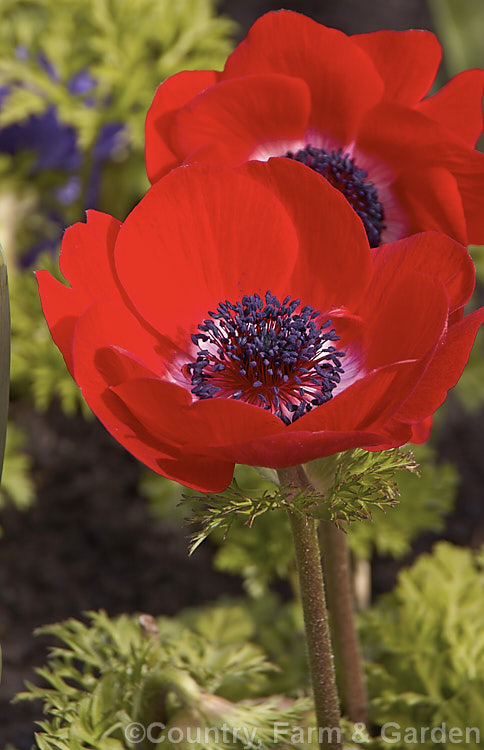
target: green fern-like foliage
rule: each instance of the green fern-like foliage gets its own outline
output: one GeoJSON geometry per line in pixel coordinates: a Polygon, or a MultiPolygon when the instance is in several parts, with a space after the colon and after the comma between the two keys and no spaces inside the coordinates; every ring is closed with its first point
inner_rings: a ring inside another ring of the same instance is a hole
{"type": "MultiPolygon", "coordinates": [[[[252,597],[258,597],[266,594],[270,585],[276,580],[295,576],[294,556],[292,542],[291,530],[284,511],[273,510],[258,516],[252,521],[250,530],[247,526],[247,515],[236,516],[232,520],[229,532],[224,528],[214,532],[210,537],[218,547],[215,557],[215,567],[224,572],[242,576],[245,587],[252,597]]],[[[145,472],[140,480],[139,491],[148,501],[152,515],[167,522],[186,521],[193,515],[193,504],[198,503],[195,498],[191,502],[191,496],[196,494],[185,490],[177,483],[163,478],[151,472],[145,472]]],[[[238,486],[249,492],[261,493],[276,486],[262,477],[254,468],[239,465],[235,469],[235,478],[238,486]]]]}
{"type": "MultiPolygon", "coordinates": [[[[369,560],[374,553],[401,557],[408,552],[412,542],[423,531],[438,531],[442,528],[445,516],[452,508],[458,481],[458,474],[452,465],[437,463],[434,451],[429,445],[421,446],[412,446],[412,450],[419,465],[419,474],[399,470],[392,479],[396,484],[393,491],[398,502],[384,511],[376,507],[372,511],[372,517],[353,522],[347,528],[349,547],[358,556],[369,560]]],[[[291,531],[285,511],[275,510],[254,519],[249,533],[243,518],[236,518],[227,534],[214,534],[212,538],[219,546],[215,559],[216,567],[225,572],[242,576],[246,590],[252,597],[265,597],[270,586],[280,579],[289,580],[296,591],[294,557],[291,531]]]]}
{"type": "Polygon", "coordinates": [[[271,592],[262,599],[254,599],[246,601],[229,601],[185,611],[181,616],[181,620],[210,642],[215,641],[229,645],[235,648],[247,642],[256,642],[277,668],[264,676],[264,683],[257,684],[249,689],[263,690],[264,694],[284,693],[293,696],[297,695],[302,688],[306,689],[309,682],[302,612],[298,603],[294,600],[282,605],[278,596],[271,592]]]}
{"type": "MultiPolygon", "coordinates": [[[[272,595],[262,600],[228,602],[188,611],[175,619],[125,616],[111,619],[104,613],[90,613],[88,624],[74,620],[40,629],[61,643],[52,649],[46,667],[38,670],[43,685],[31,685],[17,699],[41,699],[46,716],[35,739],[39,750],[120,750],[137,746],[149,750],[159,743],[127,740],[128,726],[134,721],[145,727],[156,721],[166,728],[228,727],[257,731],[257,748],[286,748],[288,744],[274,741],[274,722],[286,722],[289,727],[311,726],[310,701],[295,697],[308,691],[300,609],[295,603],[282,606],[272,595]]],[[[475,750],[481,747],[475,733],[484,732],[484,626],[481,615],[484,598],[484,550],[478,553],[442,543],[401,574],[397,588],[361,616],[361,629],[367,662],[373,726],[397,725],[403,737],[407,729],[428,727],[475,728],[465,746],[475,750]]],[[[349,740],[344,746],[382,750],[389,745],[379,737],[355,739],[355,728],[345,725],[349,740]]],[[[430,749],[434,743],[404,740],[391,743],[398,750],[430,749]]],[[[213,739],[195,746],[208,750],[244,747],[242,742],[216,743],[213,739]]],[[[311,744],[295,741],[293,747],[310,750],[311,744]]],[[[448,750],[456,744],[441,743],[448,750]]]]}
{"type": "MultiPolygon", "coordinates": [[[[142,474],[138,488],[140,493],[147,501],[153,516],[168,522],[188,520],[193,513],[193,506],[196,502],[197,493],[193,490],[182,487],[179,483],[162,477],[151,471],[147,471],[142,474]]],[[[238,487],[242,488],[248,493],[261,493],[274,487],[274,482],[262,477],[258,470],[244,465],[236,465],[234,472],[234,477],[238,487]]]]}
{"type": "MultiPolygon", "coordinates": [[[[34,500],[35,492],[30,472],[31,468],[31,460],[25,449],[26,440],[23,431],[10,420],[7,427],[7,432],[3,471],[0,492],[0,512],[4,507],[6,503],[12,503],[19,510],[23,511],[28,509],[34,500]]],[[[0,525],[0,536],[2,530],[0,525]]]]}
{"type": "MultiPolygon", "coordinates": [[[[438,543],[431,555],[423,555],[413,567],[402,572],[395,590],[381,599],[377,605],[362,616],[362,636],[370,663],[368,668],[372,717],[375,723],[395,722],[401,725],[403,733],[405,727],[434,727],[445,723],[448,728],[478,728],[480,737],[484,737],[484,625],[482,614],[484,607],[484,550],[477,552],[455,547],[447,543],[438,543]]],[[[397,749],[430,748],[435,745],[430,741],[417,744],[410,742],[393,744],[397,749]]],[[[472,732],[465,747],[474,750],[483,747],[472,732]]],[[[444,743],[442,747],[449,750],[457,745],[444,743]]]]}
{"type": "Polygon", "coordinates": [[[93,144],[100,122],[122,121],[128,124],[130,141],[142,149],[144,117],[158,84],[171,75],[183,69],[201,69],[221,66],[231,49],[230,36],[234,29],[233,21],[215,15],[214,0],[132,0],[69,0],[59,3],[54,0],[32,0],[26,4],[14,0],[3,0],[0,10],[0,47],[2,54],[0,65],[0,78],[5,85],[23,84],[14,88],[0,114],[0,126],[21,120],[30,114],[44,111],[47,101],[56,104],[62,120],[77,129],[82,147],[88,148],[93,144]],[[81,70],[88,70],[99,82],[92,94],[94,106],[86,107],[81,96],[70,93],[66,85],[70,78],[81,70]],[[54,81],[45,68],[38,67],[38,55],[44,55],[56,71],[58,81],[54,81]],[[29,57],[27,61],[14,53],[20,48],[28,50],[29,57]]]}
{"type": "Polygon", "coordinates": [[[411,451],[399,448],[376,452],[371,452],[358,448],[311,462],[306,467],[306,471],[316,487],[322,491],[329,513],[319,515],[325,520],[330,520],[345,528],[355,521],[370,519],[375,511],[393,507],[398,501],[399,494],[398,477],[403,471],[418,475],[418,466],[411,451]]]}
{"type": "MultiPolygon", "coordinates": [[[[12,304],[12,390],[15,396],[30,395],[39,408],[46,408],[54,398],[59,400],[64,411],[69,414],[81,408],[85,414],[89,413],[59,354],[52,343],[41,312],[36,286],[30,274],[14,273],[15,258],[42,240],[58,241],[59,223],[66,226],[84,218],[85,196],[93,166],[93,148],[107,124],[122,125],[118,144],[109,161],[103,162],[97,208],[123,219],[148,188],[144,162],[144,125],[146,113],[158,85],[171,75],[184,69],[221,68],[232,47],[233,21],[217,15],[214,0],[68,0],[60,3],[55,0],[6,0],[0,4],[0,86],[9,89],[0,109],[0,128],[19,122],[54,106],[59,122],[73,128],[82,163],[78,176],[81,186],[79,197],[68,205],[62,205],[53,198],[53,188],[66,184],[66,174],[50,169],[32,170],[35,154],[0,155],[0,231],[9,257],[12,304]],[[87,95],[72,92],[68,84],[72,77],[81,72],[88,74],[95,83],[87,95]]],[[[54,269],[45,259],[36,261],[39,267],[54,269]]]]}
{"type": "MultiPolygon", "coordinates": [[[[104,125],[120,122],[123,126],[115,159],[104,168],[99,207],[122,219],[148,188],[144,167],[144,120],[157,86],[168,77],[182,70],[221,68],[232,47],[231,38],[235,25],[230,19],[215,15],[215,0],[69,0],[59,3],[54,0],[32,0],[28,3],[6,0],[0,4],[0,85],[8,87],[9,92],[0,109],[0,128],[46,111],[48,107],[55,106],[59,120],[74,129],[84,162],[80,176],[83,184],[82,197],[90,170],[92,150],[104,125]],[[88,73],[96,83],[88,95],[72,92],[68,82],[79,72],[88,73]]],[[[52,170],[36,172],[33,181],[28,172],[33,157],[23,154],[15,160],[15,171],[11,167],[11,159],[0,160],[3,190],[8,184],[16,195],[31,196],[60,180],[52,170]]],[[[36,224],[45,224],[46,217],[35,213],[30,203],[17,218],[17,230],[35,238],[36,224]]],[[[78,219],[82,206],[77,203],[66,211],[66,225],[78,219]]]]}
{"type": "Polygon", "coordinates": [[[371,520],[363,520],[350,526],[348,532],[348,543],[353,552],[360,557],[370,559],[375,552],[381,555],[390,555],[398,559],[410,551],[411,544],[419,534],[428,531],[439,532],[443,527],[445,517],[452,509],[458,483],[458,473],[450,463],[437,463],[435,450],[429,445],[411,446],[420,470],[419,475],[407,472],[400,472],[396,479],[400,495],[398,504],[384,512],[375,510],[371,520]]]}
{"type": "MultiPolygon", "coordinates": [[[[186,615],[191,627],[179,619],[122,616],[112,620],[104,613],[90,613],[88,624],[73,620],[43,628],[40,632],[56,637],[62,644],[52,649],[47,666],[38,670],[44,686],[31,685],[17,700],[41,699],[48,718],[40,723],[41,731],[35,736],[39,750],[119,750],[136,746],[146,750],[157,745],[147,739],[141,743],[129,741],[129,725],[136,722],[147,728],[154,721],[167,727],[231,727],[256,732],[261,749],[273,747],[273,721],[298,723],[311,706],[307,698],[281,700],[280,696],[263,696],[269,684],[268,679],[275,669],[260,646],[246,639],[254,630],[242,607],[211,608],[200,615],[186,615]]],[[[202,743],[199,747],[209,750],[244,747],[242,740],[215,745],[202,743]]]]}
{"type": "Polygon", "coordinates": [[[235,522],[242,518],[246,526],[252,526],[255,520],[265,514],[280,510],[303,516],[334,522],[338,526],[344,527],[354,521],[370,518],[373,510],[393,506],[399,493],[395,477],[399,471],[417,472],[417,467],[412,453],[397,448],[373,453],[360,449],[351,450],[305,465],[305,479],[301,486],[280,483],[276,475],[274,482],[266,480],[267,471],[263,472],[264,489],[259,484],[249,488],[240,487],[236,479],[223,491],[217,494],[207,493],[193,497],[191,520],[201,526],[192,539],[192,552],[210,533],[222,531],[226,535],[235,522]]]}

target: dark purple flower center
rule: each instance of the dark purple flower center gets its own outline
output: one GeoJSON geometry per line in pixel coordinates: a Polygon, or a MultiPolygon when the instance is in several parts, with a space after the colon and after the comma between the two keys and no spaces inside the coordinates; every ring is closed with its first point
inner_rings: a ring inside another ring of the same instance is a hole
{"type": "Polygon", "coordinates": [[[368,175],[366,171],[357,167],[351,157],[340,149],[331,152],[308,145],[295,153],[289,151],[284,155],[288,158],[296,160],[306,165],[323,176],[344,195],[363,222],[370,246],[375,247],[380,245],[382,232],[385,228],[383,206],[379,200],[377,190],[372,182],[367,179],[368,175]]]}
{"type": "Polygon", "coordinates": [[[312,409],[330,400],[343,372],[340,360],[344,353],[337,350],[333,343],[339,340],[329,320],[318,323],[321,314],[308,304],[300,309],[300,299],[293,300],[288,296],[281,302],[268,291],[262,299],[258,294],[244,295],[241,302],[232,303],[228,301],[219,304],[216,312],[208,311],[209,318],[198,325],[199,333],[190,336],[198,349],[196,361],[185,366],[185,371],[191,379],[193,394],[201,399],[220,397],[239,399],[270,411],[288,425],[312,409]]]}

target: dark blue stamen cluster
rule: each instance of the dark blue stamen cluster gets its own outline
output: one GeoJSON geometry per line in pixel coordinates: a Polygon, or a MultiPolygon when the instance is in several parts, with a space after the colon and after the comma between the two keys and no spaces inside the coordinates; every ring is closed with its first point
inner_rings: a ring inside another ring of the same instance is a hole
{"type": "Polygon", "coordinates": [[[267,290],[264,300],[257,294],[242,297],[242,302],[232,303],[228,301],[219,304],[216,312],[209,311],[210,318],[197,326],[200,332],[191,336],[193,343],[199,348],[196,361],[185,366],[192,383],[192,393],[200,399],[219,397],[239,399],[271,411],[287,425],[332,398],[332,392],[339,382],[342,371],[340,359],[345,354],[330,343],[340,340],[328,319],[322,324],[316,323],[321,314],[308,305],[296,312],[301,300],[293,300],[288,296],[281,302],[267,290]]]}
{"type": "Polygon", "coordinates": [[[309,146],[294,153],[290,151],[284,155],[288,158],[299,161],[325,177],[332,185],[342,192],[363,222],[370,246],[375,248],[381,244],[381,234],[385,228],[383,207],[378,197],[378,193],[373,183],[367,179],[367,172],[357,167],[351,157],[341,149],[330,151],[309,146]]]}

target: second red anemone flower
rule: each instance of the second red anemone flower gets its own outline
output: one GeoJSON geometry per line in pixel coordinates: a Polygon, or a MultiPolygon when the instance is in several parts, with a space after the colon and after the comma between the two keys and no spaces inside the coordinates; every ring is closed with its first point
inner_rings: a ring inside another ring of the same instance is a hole
{"type": "Polygon", "coordinates": [[[421,234],[371,251],[362,224],[343,196],[312,171],[288,159],[272,159],[268,163],[252,162],[238,169],[201,165],[177,169],[155,184],[122,224],[106,214],[89,211],[87,224],[76,224],[65,233],[60,262],[68,287],[44,271],[37,273],[43,308],[54,339],[90,407],[119,442],[155,471],[189,486],[208,491],[220,491],[229,484],[235,463],[284,468],[358,446],[379,450],[422,438],[422,423],[432,415],[461,374],[477,330],[484,317],[484,308],[466,317],[454,314],[468,301],[474,286],[474,267],[464,246],[438,233],[421,234]]]}
{"type": "Polygon", "coordinates": [[[423,230],[443,231],[463,243],[484,243],[484,214],[481,201],[484,185],[484,156],[473,149],[482,129],[483,70],[467,71],[454,77],[443,89],[427,99],[442,56],[437,37],[426,31],[384,31],[348,36],[297,13],[281,11],[266,14],[255,23],[244,40],[229,57],[223,71],[186,71],[171,77],[159,87],[146,121],[146,155],[148,175],[153,182],[181,163],[208,162],[234,166],[250,160],[265,160],[272,156],[284,156],[304,163],[329,181],[344,194],[363,221],[372,248],[423,230]]]}

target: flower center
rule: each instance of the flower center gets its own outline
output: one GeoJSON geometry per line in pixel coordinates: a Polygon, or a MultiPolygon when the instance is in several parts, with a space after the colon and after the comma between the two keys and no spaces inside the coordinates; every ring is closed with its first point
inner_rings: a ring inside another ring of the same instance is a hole
{"type": "Polygon", "coordinates": [[[228,301],[219,304],[216,312],[208,312],[209,318],[198,325],[199,333],[191,335],[192,341],[198,348],[196,361],[185,365],[184,372],[191,380],[193,394],[201,399],[220,397],[239,399],[270,411],[288,425],[312,409],[330,400],[343,372],[340,361],[344,353],[337,350],[333,343],[339,340],[329,319],[319,325],[320,311],[316,311],[309,305],[300,308],[300,299],[293,300],[288,296],[281,302],[268,291],[262,299],[258,294],[244,295],[241,302],[232,303],[228,301]]]}
{"type": "Polygon", "coordinates": [[[344,195],[363,222],[370,246],[375,247],[380,245],[382,232],[385,228],[383,206],[379,200],[377,190],[372,182],[367,179],[367,172],[357,167],[348,153],[344,154],[342,148],[331,152],[308,145],[295,153],[290,151],[286,152],[285,157],[299,161],[320,174],[326,179],[344,195]]]}

